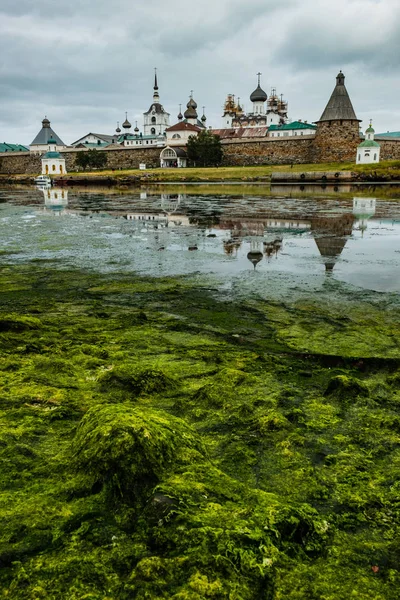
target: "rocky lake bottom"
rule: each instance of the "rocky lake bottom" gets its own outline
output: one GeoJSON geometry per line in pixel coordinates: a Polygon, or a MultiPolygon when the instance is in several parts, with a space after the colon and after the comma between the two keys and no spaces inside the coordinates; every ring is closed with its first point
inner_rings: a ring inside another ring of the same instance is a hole
{"type": "Polygon", "coordinates": [[[263,195],[260,188],[245,191],[220,188],[219,195],[167,187],[137,191],[0,188],[0,399],[0,483],[0,588],[7,599],[123,599],[167,598],[196,600],[211,598],[286,600],[391,600],[397,597],[400,581],[400,196],[368,192],[263,195]]]}

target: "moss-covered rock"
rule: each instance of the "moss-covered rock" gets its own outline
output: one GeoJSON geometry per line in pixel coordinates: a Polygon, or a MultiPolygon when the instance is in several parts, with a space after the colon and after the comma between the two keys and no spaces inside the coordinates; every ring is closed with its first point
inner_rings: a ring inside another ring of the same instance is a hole
{"type": "Polygon", "coordinates": [[[337,375],[331,379],[324,393],[325,396],[334,396],[341,400],[346,401],[357,398],[358,396],[365,397],[369,395],[368,387],[360,380],[344,375],[337,375]]]}
{"type": "Polygon", "coordinates": [[[159,369],[153,368],[139,368],[133,365],[125,364],[115,367],[102,373],[99,377],[99,382],[103,390],[121,389],[129,392],[134,395],[158,393],[165,391],[169,388],[173,388],[176,385],[175,380],[159,369]]]}
{"type": "Polygon", "coordinates": [[[118,497],[128,504],[147,501],[149,492],[174,465],[189,456],[196,458],[204,451],[198,437],[188,425],[180,419],[151,409],[142,410],[124,405],[112,405],[101,408],[94,407],[86,414],[79,427],[73,445],[74,460],[77,470],[88,474],[94,482],[104,484],[114,497],[118,497]]]}
{"type": "Polygon", "coordinates": [[[42,324],[40,320],[36,317],[28,315],[21,315],[13,313],[14,314],[5,314],[0,317],[0,332],[14,331],[15,332],[21,332],[29,330],[36,330],[41,328],[42,324]]]}

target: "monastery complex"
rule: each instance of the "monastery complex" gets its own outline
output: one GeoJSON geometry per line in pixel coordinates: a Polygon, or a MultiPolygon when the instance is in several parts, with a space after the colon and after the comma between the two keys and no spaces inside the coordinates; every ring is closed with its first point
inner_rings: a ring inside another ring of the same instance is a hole
{"type": "Polygon", "coordinates": [[[223,165],[229,166],[339,162],[369,163],[381,160],[400,159],[400,132],[376,134],[371,123],[363,136],[360,127],[360,121],[357,117],[345,84],[345,75],[340,71],[336,78],[332,93],[319,119],[312,123],[305,121],[289,121],[287,101],[273,89],[269,96],[262,88],[260,72],[256,89],[250,94],[251,112],[245,112],[240,99],[229,93],[223,105],[220,127],[209,127],[204,109],[199,112],[192,91],[183,114],[181,106],[175,123],[171,123],[171,115],[161,103],[157,74],[154,79],[153,96],[149,108],[143,115],[142,131],[137,122],[132,126],[126,113],[122,126],[118,123],[114,132],[109,134],[87,133],[68,147],[53,129],[47,116],[43,119],[41,129],[28,148],[20,145],[0,144],[0,173],[40,173],[57,174],[75,170],[75,161],[77,154],[94,148],[107,154],[107,167],[113,169],[139,168],[143,164],[148,168],[161,167],[187,167],[186,145],[190,136],[196,136],[202,131],[207,130],[220,137],[224,153],[223,165]]]}

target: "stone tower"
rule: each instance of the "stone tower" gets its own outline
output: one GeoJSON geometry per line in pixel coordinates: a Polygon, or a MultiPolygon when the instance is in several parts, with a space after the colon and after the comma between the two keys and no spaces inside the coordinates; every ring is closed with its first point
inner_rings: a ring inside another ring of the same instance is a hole
{"type": "Polygon", "coordinates": [[[316,122],[317,128],[312,151],[312,157],[313,162],[318,162],[353,161],[357,147],[360,142],[359,124],[360,120],[357,118],[344,82],[345,77],[341,70],[336,78],[336,85],[325,109],[320,119],[316,122]]]}

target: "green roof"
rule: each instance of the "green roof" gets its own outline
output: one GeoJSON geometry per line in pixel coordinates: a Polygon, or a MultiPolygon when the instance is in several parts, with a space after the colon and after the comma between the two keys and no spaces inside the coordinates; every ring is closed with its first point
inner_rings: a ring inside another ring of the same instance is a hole
{"type": "Polygon", "coordinates": [[[387,137],[400,138],[400,131],[396,131],[398,132],[389,132],[376,134],[375,138],[376,137],[378,136],[381,137],[387,137]]]}
{"type": "Polygon", "coordinates": [[[289,130],[312,129],[317,129],[316,125],[299,121],[295,121],[291,123],[287,123],[283,125],[270,125],[269,128],[270,131],[279,130],[277,131],[285,130],[289,130]]]}
{"type": "Polygon", "coordinates": [[[10,144],[3,142],[4,143],[0,143],[0,153],[7,152],[29,152],[29,149],[22,145],[18,144],[10,144]]]}
{"type": "Polygon", "coordinates": [[[44,154],[42,158],[44,159],[57,158],[61,159],[62,157],[60,153],[58,152],[57,152],[50,151],[45,154],[44,154]]]}
{"type": "Polygon", "coordinates": [[[369,126],[366,131],[365,133],[375,133],[375,131],[372,126],[369,126]]]}
{"type": "Polygon", "coordinates": [[[367,147],[380,147],[380,145],[376,142],[372,140],[366,140],[359,144],[358,148],[367,147]]]}
{"type": "Polygon", "coordinates": [[[81,143],[77,145],[79,146],[81,145],[84,146],[87,148],[102,148],[111,145],[109,142],[94,143],[90,142],[84,142],[86,143],[81,143]]]}

